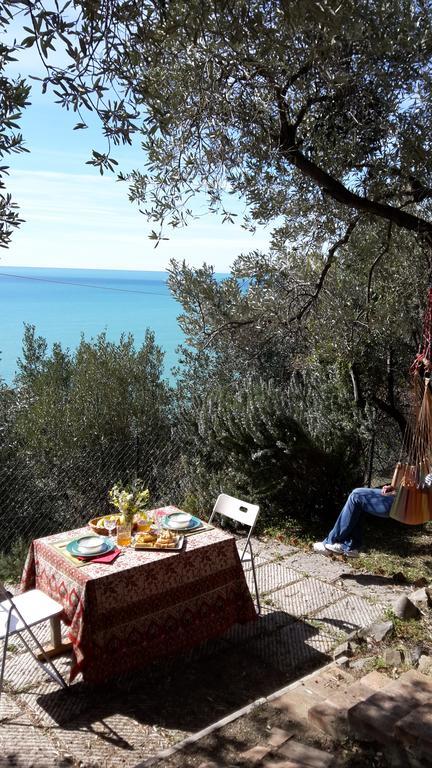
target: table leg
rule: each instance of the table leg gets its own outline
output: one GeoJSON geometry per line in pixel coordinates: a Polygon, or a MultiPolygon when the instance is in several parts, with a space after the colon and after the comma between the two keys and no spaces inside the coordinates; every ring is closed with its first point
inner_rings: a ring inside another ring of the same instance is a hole
{"type": "MultiPolygon", "coordinates": [[[[45,653],[50,658],[58,656],[71,650],[72,646],[72,642],[63,642],[61,635],[61,622],[59,616],[50,617],[51,642],[48,646],[44,646],[45,653]]],[[[41,653],[37,655],[40,660],[44,660],[44,655],[41,653]]]]}

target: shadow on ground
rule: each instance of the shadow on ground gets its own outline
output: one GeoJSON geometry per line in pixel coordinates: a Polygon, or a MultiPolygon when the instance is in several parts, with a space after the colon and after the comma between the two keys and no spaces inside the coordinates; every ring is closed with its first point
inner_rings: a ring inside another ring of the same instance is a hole
{"type": "MultiPolygon", "coordinates": [[[[92,730],[95,723],[106,723],[113,716],[125,716],[145,726],[190,733],[198,731],[258,698],[264,697],[286,685],[308,669],[317,667],[328,660],[328,656],[314,649],[312,656],[306,640],[316,634],[316,628],[305,622],[295,622],[301,630],[304,641],[304,663],[299,667],[294,658],[291,664],[285,663],[281,669],[266,661],[262,655],[255,655],[246,644],[232,644],[226,641],[219,642],[208,648],[203,647],[185,657],[152,665],[143,671],[117,679],[103,686],[91,687],[82,683],[75,684],[66,692],[56,689],[36,696],[37,705],[63,730],[92,730]]],[[[124,738],[109,727],[97,736],[124,749],[132,748],[124,738]]],[[[292,626],[292,617],[287,615],[286,619],[292,626]]]]}

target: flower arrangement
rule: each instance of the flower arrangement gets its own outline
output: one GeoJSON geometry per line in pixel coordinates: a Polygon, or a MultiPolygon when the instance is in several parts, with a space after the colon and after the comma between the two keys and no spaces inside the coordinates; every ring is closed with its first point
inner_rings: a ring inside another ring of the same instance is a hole
{"type": "Polygon", "coordinates": [[[120,483],[116,483],[109,491],[109,497],[111,502],[119,511],[125,522],[133,523],[135,514],[143,520],[147,520],[147,516],[145,510],[148,504],[150,494],[147,488],[143,488],[143,480],[137,479],[130,485],[124,486],[120,483]]]}

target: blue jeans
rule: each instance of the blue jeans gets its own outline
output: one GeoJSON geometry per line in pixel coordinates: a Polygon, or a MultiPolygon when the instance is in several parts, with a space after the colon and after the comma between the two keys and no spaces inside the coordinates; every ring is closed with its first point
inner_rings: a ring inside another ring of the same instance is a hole
{"type": "Polygon", "coordinates": [[[362,541],[362,519],[366,513],[382,518],[388,518],[395,497],[391,494],[383,495],[380,489],[356,488],[350,494],[333,528],[325,539],[323,544],[330,544],[341,543],[345,551],[360,549],[362,541]]]}

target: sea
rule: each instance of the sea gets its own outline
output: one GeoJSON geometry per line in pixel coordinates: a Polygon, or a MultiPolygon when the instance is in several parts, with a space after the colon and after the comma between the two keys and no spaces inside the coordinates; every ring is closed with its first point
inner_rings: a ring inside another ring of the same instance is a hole
{"type": "Polygon", "coordinates": [[[173,384],[174,378],[172,370],[177,362],[177,349],[184,337],[176,320],[183,308],[172,296],[168,288],[166,272],[127,271],[115,270],[14,267],[3,267],[0,262],[0,379],[9,385],[13,384],[18,358],[21,354],[24,323],[35,325],[37,334],[45,338],[50,348],[54,342],[60,342],[63,348],[73,349],[79,344],[82,333],[87,341],[105,331],[109,340],[117,342],[123,332],[132,333],[137,347],[142,344],[147,327],[154,331],[156,342],[164,351],[164,376],[173,384]]]}

